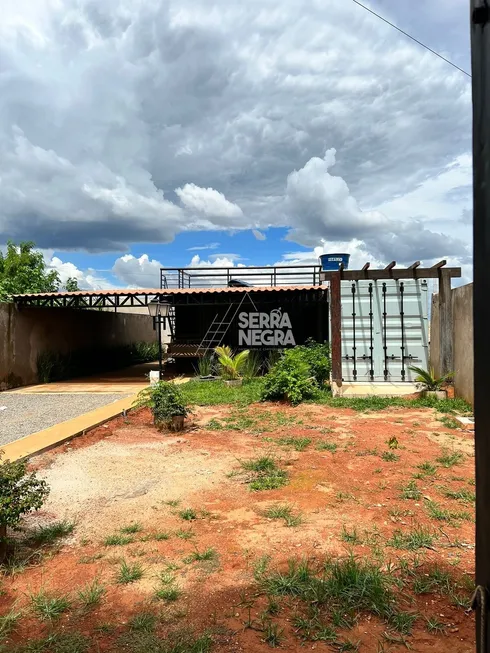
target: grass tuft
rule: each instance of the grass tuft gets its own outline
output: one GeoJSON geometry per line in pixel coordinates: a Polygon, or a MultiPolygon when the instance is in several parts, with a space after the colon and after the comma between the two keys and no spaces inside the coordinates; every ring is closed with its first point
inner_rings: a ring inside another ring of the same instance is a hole
{"type": "Polygon", "coordinates": [[[402,487],[401,490],[400,498],[408,500],[418,500],[422,497],[422,493],[413,479],[407,485],[402,487]]]}
{"type": "Polygon", "coordinates": [[[190,555],[183,559],[183,562],[187,564],[197,561],[214,561],[218,559],[218,553],[214,548],[210,547],[202,552],[196,551],[192,552],[190,555]]]}
{"type": "Polygon", "coordinates": [[[403,532],[400,530],[395,530],[391,539],[387,543],[388,545],[398,549],[412,550],[416,550],[424,548],[432,548],[434,539],[433,535],[428,530],[423,527],[417,527],[412,530],[407,532],[403,532]]]}
{"type": "Polygon", "coordinates": [[[124,534],[132,534],[139,533],[142,529],[141,525],[139,523],[135,522],[135,523],[130,524],[121,528],[120,532],[124,534]]]}
{"type": "Polygon", "coordinates": [[[88,609],[92,608],[101,603],[101,599],[105,592],[105,590],[99,583],[98,579],[94,579],[91,583],[88,584],[83,588],[78,591],[78,597],[81,604],[83,608],[88,609]]]}
{"type": "Polygon", "coordinates": [[[445,468],[450,468],[460,463],[463,459],[463,455],[458,452],[450,452],[446,450],[435,460],[439,463],[445,468]]]}
{"type": "Polygon", "coordinates": [[[311,443],[311,438],[288,437],[284,437],[277,440],[278,444],[290,447],[299,452],[304,451],[311,443]]]}
{"type": "Polygon", "coordinates": [[[194,509],[190,508],[186,508],[184,509],[179,511],[178,514],[180,518],[186,521],[192,521],[197,519],[198,517],[197,513],[194,509]]]}
{"type": "Polygon", "coordinates": [[[135,563],[129,566],[125,560],[121,561],[118,573],[116,577],[116,582],[119,584],[127,584],[135,582],[142,578],[144,572],[142,567],[139,563],[135,563]]]}
{"type": "Polygon", "coordinates": [[[341,535],[341,540],[347,543],[354,544],[360,544],[362,543],[361,539],[358,534],[357,530],[355,526],[349,531],[344,524],[341,535]]]}
{"type": "Polygon", "coordinates": [[[386,462],[396,462],[400,460],[400,456],[392,451],[388,451],[382,453],[381,458],[386,462]]]}
{"type": "Polygon", "coordinates": [[[303,523],[303,519],[301,515],[294,515],[292,507],[287,504],[276,504],[266,509],[263,514],[266,518],[273,519],[280,519],[284,520],[286,526],[290,527],[294,527],[298,526],[303,523]]]}
{"type": "Polygon", "coordinates": [[[274,458],[270,456],[262,456],[262,457],[241,462],[242,468],[246,471],[251,472],[251,478],[249,482],[249,486],[252,491],[272,490],[277,489],[287,484],[288,480],[288,475],[286,471],[279,468],[274,458]]]}
{"type": "Polygon", "coordinates": [[[333,453],[337,451],[338,445],[334,443],[327,441],[322,441],[318,443],[317,442],[316,449],[319,451],[329,451],[333,453]]]}
{"type": "Polygon", "coordinates": [[[42,589],[36,594],[31,594],[30,597],[33,610],[38,617],[43,620],[53,620],[59,618],[64,613],[69,610],[71,606],[71,602],[67,596],[60,595],[48,594],[42,589]]]}
{"type": "Polygon", "coordinates": [[[75,525],[74,523],[66,520],[56,522],[38,528],[28,535],[27,541],[31,544],[38,545],[47,545],[55,543],[60,538],[65,537],[73,532],[75,525]]]}
{"type": "Polygon", "coordinates": [[[133,538],[129,536],[120,534],[115,534],[107,537],[104,541],[104,546],[121,546],[130,544],[134,542],[133,538]]]}

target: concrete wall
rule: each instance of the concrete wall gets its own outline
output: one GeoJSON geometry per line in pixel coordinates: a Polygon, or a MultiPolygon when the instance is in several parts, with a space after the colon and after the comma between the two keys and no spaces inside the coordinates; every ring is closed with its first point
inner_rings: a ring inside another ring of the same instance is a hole
{"type": "Polygon", "coordinates": [[[67,353],[74,350],[95,347],[112,347],[139,342],[155,342],[156,336],[150,316],[134,314],[60,308],[18,308],[12,303],[0,303],[0,390],[38,382],[36,366],[38,355],[44,351],[67,353]]]}
{"type": "MultiPolygon", "coordinates": [[[[468,284],[452,290],[453,342],[453,354],[455,378],[454,382],[456,395],[473,404],[474,400],[474,392],[473,369],[474,364],[473,343],[473,284],[468,284]]],[[[439,355],[439,316],[437,300],[438,296],[434,295],[432,299],[432,309],[430,333],[430,361],[435,370],[436,374],[440,374],[439,355]]]]}

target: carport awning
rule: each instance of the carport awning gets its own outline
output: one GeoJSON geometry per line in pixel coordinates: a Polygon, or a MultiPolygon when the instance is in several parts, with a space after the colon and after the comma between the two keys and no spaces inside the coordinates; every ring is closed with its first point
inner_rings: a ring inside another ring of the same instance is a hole
{"type": "Polygon", "coordinates": [[[179,296],[194,296],[197,300],[199,296],[212,294],[221,295],[251,293],[283,293],[304,291],[322,294],[327,292],[327,287],[297,285],[295,286],[229,287],[207,288],[140,289],[111,289],[95,291],[84,291],[24,294],[14,295],[13,300],[19,306],[55,307],[76,308],[97,308],[142,307],[148,306],[154,300],[171,302],[175,298],[179,296]]]}

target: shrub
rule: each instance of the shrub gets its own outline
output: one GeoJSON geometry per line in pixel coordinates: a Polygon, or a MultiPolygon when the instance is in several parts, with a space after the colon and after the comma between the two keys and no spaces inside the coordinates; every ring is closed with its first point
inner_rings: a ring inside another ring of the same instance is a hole
{"type": "Polygon", "coordinates": [[[311,374],[320,386],[329,380],[331,368],[330,351],[330,347],[328,343],[318,343],[311,339],[308,339],[304,346],[299,346],[290,351],[294,352],[293,356],[297,356],[307,363],[310,369],[311,374]]]}
{"type": "Polygon", "coordinates": [[[186,417],[188,413],[186,402],[179,387],[172,383],[161,381],[147,388],[140,392],[137,400],[135,404],[136,407],[147,407],[151,409],[156,426],[167,426],[171,423],[173,416],[182,416],[186,417]]]}
{"type": "Polygon", "coordinates": [[[300,404],[303,400],[313,396],[318,387],[307,363],[301,357],[295,354],[295,349],[287,350],[279,361],[265,377],[265,382],[261,397],[262,400],[276,400],[287,399],[294,405],[300,404]]]}
{"type": "Polygon", "coordinates": [[[250,353],[249,349],[242,351],[234,355],[230,347],[226,346],[220,346],[215,349],[222,377],[228,380],[235,380],[239,379],[244,368],[247,359],[250,353]]]}
{"type": "Polygon", "coordinates": [[[12,462],[8,460],[2,461],[3,451],[0,452],[0,563],[5,559],[7,540],[6,542],[7,527],[16,529],[23,515],[41,508],[49,492],[49,487],[45,481],[38,479],[35,472],[27,473],[27,463],[23,461],[12,462]]]}

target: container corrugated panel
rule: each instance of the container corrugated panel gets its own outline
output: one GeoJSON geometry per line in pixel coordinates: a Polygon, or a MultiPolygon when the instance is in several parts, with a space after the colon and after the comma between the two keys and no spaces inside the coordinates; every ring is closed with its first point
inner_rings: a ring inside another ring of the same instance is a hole
{"type": "Polygon", "coordinates": [[[342,372],[344,381],[404,382],[413,382],[415,374],[408,369],[412,365],[428,369],[428,293],[426,280],[380,281],[361,280],[356,282],[342,281],[341,285],[342,321],[342,372]]]}

